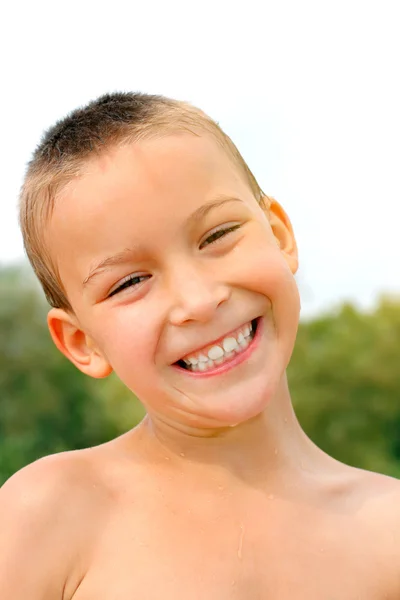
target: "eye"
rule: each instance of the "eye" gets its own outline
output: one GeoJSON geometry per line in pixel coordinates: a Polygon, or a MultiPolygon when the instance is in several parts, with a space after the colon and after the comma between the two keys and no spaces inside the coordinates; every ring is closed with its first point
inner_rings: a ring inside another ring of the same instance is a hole
{"type": "Polygon", "coordinates": [[[130,287],[134,287],[138,285],[151,276],[149,275],[129,275],[121,281],[119,285],[115,288],[111,290],[111,291],[108,295],[109,298],[120,292],[125,289],[130,287]]]}
{"type": "Polygon", "coordinates": [[[236,224],[232,226],[219,229],[211,233],[200,245],[200,249],[205,246],[216,242],[230,233],[234,232],[235,231],[241,227],[241,225],[240,224],[236,224]]]}

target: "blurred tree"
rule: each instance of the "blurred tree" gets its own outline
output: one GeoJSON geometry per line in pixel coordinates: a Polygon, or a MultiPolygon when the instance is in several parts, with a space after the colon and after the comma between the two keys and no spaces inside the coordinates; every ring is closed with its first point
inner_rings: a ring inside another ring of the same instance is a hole
{"type": "Polygon", "coordinates": [[[361,313],[349,304],[342,306],[337,312],[300,324],[296,346],[288,372],[295,409],[302,426],[317,445],[338,460],[367,469],[384,472],[400,478],[400,303],[383,297],[373,313],[361,313]]]}

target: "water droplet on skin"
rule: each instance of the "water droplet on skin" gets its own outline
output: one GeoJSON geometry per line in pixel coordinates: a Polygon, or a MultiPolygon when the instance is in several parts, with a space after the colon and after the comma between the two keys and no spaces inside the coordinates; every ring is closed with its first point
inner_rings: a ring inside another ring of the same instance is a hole
{"type": "Polygon", "coordinates": [[[184,453],[180,453],[180,456],[184,457],[186,455],[184,453]]]}
{"type": "Polygon", "coordinates": [[[224,487],[222,486],[218,486],[218,489],[221,491],[225,490],[224,489],[224,487]]]}
{"type": "Polygon", "coordinates": [[[286,418],[284,418],[284,423],[287,423],[288,421],[288,419],[286,418]]]}
{"type": "Polygon", "coordinates": [[[239,545],[237,554],[240,561],[241,559],[242,561],[242,552],[243,544],[244,532],[244,528],[242,524],[241,523],[240,528],[241,532],[240,533],[239,545]]]}
{"type": "Polygon", "coordinates": [[[273,500],[274,499],[274,495],[273,494],[269,494],[268,497],[268,499],[273,500]]]}
{"type": "Polygon", "coordinates": [[[278,450],[279,449],[275,448],[274,453],[276,455],[278,455],[278,450]]]}

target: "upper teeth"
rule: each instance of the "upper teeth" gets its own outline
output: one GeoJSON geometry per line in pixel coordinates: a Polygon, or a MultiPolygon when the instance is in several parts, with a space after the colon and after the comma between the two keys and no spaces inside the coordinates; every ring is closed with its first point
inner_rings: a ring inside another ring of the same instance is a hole
{"type": "Polygon", "coordinates": [[[252,325],[249,323],[237,330],[235,337],[232,333],[230,336],[223,339],[220,343],[209,348],[208,351],[202,350],[197,354],[183,359],[186,364],[191,365],[196,365],[200,363],[208,363],[209,360],[216,361],[244,346],[248,345],[248,339],[252,331],[252,325]]]}

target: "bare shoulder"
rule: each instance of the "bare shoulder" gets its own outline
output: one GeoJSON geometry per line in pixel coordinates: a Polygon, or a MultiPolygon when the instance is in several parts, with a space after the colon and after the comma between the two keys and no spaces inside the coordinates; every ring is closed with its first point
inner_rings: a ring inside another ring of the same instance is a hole
{"type": "Polygon", "coordinates": [[[95,461],[91,460],[89,451],[77,451],[50,456],[39,460],[18,472],[5,483],[0,490],[0,598],[12,597],[16,600],[29,597],[33,600],[45,598],[58,599],[71,597],[74,590],[85,570],[85,551],[93,537],[102,514],[106,510],[107,496],[96,473],[95,461]],[[76,562],[76,555],[80,555],[80,564],[76,562]],[[73,592],[68,595],[69,586],[73,592]]]}
{"type": "Polygon", "coordinates": [[[359,471],[358,478],[357,492],[360,500],[360,509],[361,513],[380,521],[382,524],[386,521],[390,520],[393,525],[397,524],[400,529],[400,481],[392,477],[372,472],[363,471],[359,471]]]}
{"type": "Polygon", "coordinates": [[[348,558],[348,564],[356,567],[357,576],[363,578],[364,582],[371,582],[375,590],[373,598],[400,599],[400,482],[395,478],[349,466],[335,461],[334,467],[322,484],[327,495],[322,494],[326,518],[332,529],[332,533],[342,556],[348,558]]]}
{"type": "Polygon", "coordinates": [[[364,523],[366,527],[381,529],[384,534],[386,530],[384,526],[390,523],[392,532],[394,527],[398,527],[400,532],[400,481],[390,476],[360,469],[338,463],[340,467],[332,481],[333,485],[329,487],[332,501],[348,514],[353,516],[359,523],[364,523]]]}
{"type": "Polygon", "coordinates": [[[399,597],[400,589],[400,481],[394,478],[376,473],[358,470],[351,494],[354,500],[354,519],[361,525],[360,546],[360,551],[365,552],[372,550],[376,553],[376,569],[382,573],[382,587],[391,593],[395,593],[395,598],[399,597]]]}
{"type": "Polygon", "coordinates": [[[96,455],[97,449],[93,449],[93,454],[88,450],[71,451],[48,456],[38,460],[17,472],[0,489],[0,503],[8,503],[17,510],[21,510],[27,514],[33,514],[37,517],[44,513],[47,521],[55,508],[59,516],[60,509],[66,517],[72,500],[75,512],[77,506],[92,498],[99,490],[101,479],[98,474],[96,455]]]}
{"type": "Polygon", "coordinates": [[[91,455],[89,450],[80,450],[51,455],[38,460],[17,472],[0,489],[0,504],[7,504],[10,510],[18,510],[27,515],[34,515],[38,519],[42,514],[47,523],[56,509],[59,518],[61,514],[67,517],[72,502],[75,515],[77,506],[92,498],[101,482],[101,478],[97,474],[95,454],[91,455]]]}

